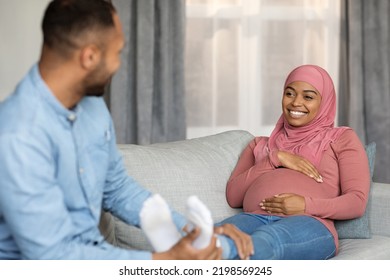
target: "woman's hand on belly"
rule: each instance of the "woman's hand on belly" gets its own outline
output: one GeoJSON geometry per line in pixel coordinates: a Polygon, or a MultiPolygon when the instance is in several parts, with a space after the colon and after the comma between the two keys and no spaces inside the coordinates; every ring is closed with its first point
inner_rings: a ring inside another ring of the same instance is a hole
{"type": "Polygon", "coordinates": [[[305,214],[305,199],[303,196],[291,193],[285,193],[279,194],[265,199],[259,204],[261,208],[269,213],[274,214],[294,215],[299,214],[305,214]]]}
{"type": "Polygon", "coordinates": [[[283,167],[291,169],[302,173],[306,175],[320,183],[324,182],[323,181],[322,177],[315,167],[311,162],[304,158],[300,156],[287,152],[283,151],[279,151],[277,155],[279,160],[283,167]]]}

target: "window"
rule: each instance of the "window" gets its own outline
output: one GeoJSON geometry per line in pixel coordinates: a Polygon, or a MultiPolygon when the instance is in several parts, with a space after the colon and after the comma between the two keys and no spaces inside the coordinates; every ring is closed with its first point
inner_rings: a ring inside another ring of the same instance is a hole
{"type": "Polygon", "coordinates": [[[334,80],[336,89],[338,82],[338,70],[340,11],[340,2],[335,0],[186,0],[187,25],[186,30],[186,75],[187,137],[191,138],[203,136],[234,129],[244,129],[255,135],[269,135],[281,113],[281,101],[284,79],[293,68],[301,64],[317,64],[328,70],[334,80]]]}

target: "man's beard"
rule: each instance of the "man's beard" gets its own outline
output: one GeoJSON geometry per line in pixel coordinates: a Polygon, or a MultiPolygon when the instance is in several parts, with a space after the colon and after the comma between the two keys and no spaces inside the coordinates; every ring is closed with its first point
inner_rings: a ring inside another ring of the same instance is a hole
{"type": "Polygon", "coordinates": [[[109,77],[105,82],[99,83],[93,85],[87,86],[85,92],[86,92],[85,96],[89,96],[100,97],[102,96],[108,91],[110,83],[111,83],[111,77],[109,77]]]}
{"type": "Polygon", "coordinates": [[[104,60],[101,60],[100,63],[97,68],[86,77],[85,82],[85,96],[92,96],[99,97],[103,96],[108,89],[109,84],[111,83],[111,78],[112,80],[113,73],[109,73],[107,69],[106,64],[104,60]]]}
{"type": "Polygon", "coordinates": [[[105,93],[106,86],[100,85],[102,86],[97,85],[96,86],[88,88],[87,88],[85,96],[91,96],[100,97],[104,95],[105,93]]]}

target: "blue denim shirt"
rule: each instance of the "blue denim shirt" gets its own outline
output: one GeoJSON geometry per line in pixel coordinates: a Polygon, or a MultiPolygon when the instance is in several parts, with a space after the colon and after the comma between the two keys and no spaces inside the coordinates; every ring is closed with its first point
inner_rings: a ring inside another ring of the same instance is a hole
{"type": "MultiPolygon", "coordinates": [[[[17,87],[14,93],[0,105],[0,259],[151,259],[151,252],[126,250],[112,246],[106,242],[100,233],[98,225],[102,208],[128,223],[136,226],[140,224],[139,213],[143,203],[150,193],[128,176],[115,142],[115,135],[111,118],[102,98],[94,97],[86,97],[72,110],[67,109],[56,99],[42,79],[36,64],[17,87]]],[[[182,216],[174,211],[174,220],[178,228],[182,228],[186,222],[182,216]]]]}

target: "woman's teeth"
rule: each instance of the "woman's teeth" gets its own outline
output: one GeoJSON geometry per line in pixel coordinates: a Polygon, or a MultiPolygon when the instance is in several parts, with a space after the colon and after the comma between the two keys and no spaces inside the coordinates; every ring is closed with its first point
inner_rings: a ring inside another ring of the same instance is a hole
{"type": "Polygon", "coordinates": [[[294,111],[290,111],[290,114],[294,116],[302,116],[307,114],[304,112],[294,111]]]}

